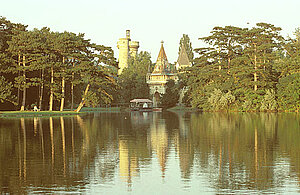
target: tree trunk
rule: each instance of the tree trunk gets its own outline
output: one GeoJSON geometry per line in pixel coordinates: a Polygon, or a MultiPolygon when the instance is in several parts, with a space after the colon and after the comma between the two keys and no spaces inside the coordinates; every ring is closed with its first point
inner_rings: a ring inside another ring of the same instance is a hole
{"type": "Polygon", "coordinates": [[[24,111],[25,110],[26,98],[26,77],[25,70],[26,72],[25,68],[26,64],[25,63],[25,57],[23,54],[23,68],[24,66],[23,75],[23,80],[24,78],[23,85],[23,94],[22,105],[20,111],[24,111]]]}
{"type": "Polygon", "coordinates": [[[42,104],[43,96],[44,82],[43,83],[44,75],[44,69],[42,69],[41,78],[40,94],[39,101],[39,109],[42,110],[42,104]]]}
{"type": "Polygon", "coordinates": [[[254,45],[255,49],[254,62],[254,70],[255,68],[254,77],[254,91],[257,91],[257,71],[256,73],[257,69],[257,61],[256,48],[256,44],[254,45]]]}
{"type": "Polygon", "coordinates": [[[218,58],[219,68],[218,66],[219,70],[219,72],[222,68],[221,65],[220,52],[220,47],[218,47],[218,50],[219,54],[218,58]]]}
{"type": "MultiPolygon", "coordinates": [[[[71,110],[73,110],[74,106],[74,85],[72,80],[71,87],[71,110]]],[[[73,75],[72,74],[72,76],[73,76],[73,75]]]]}
{"type": "Polygon", "coordinates": [[[85,98],[88,92],[90,85],[91,84],[88,84],[85,90],[84,94],[80,103],[78,107],[75,111],[77,112],[81,112],[80,111],[84,105],[86,100],[86,98],[85,98]]]}
{"type": "MultiPolygon", "coordinates": [[[[18,85],[17,96],[17,106],[19,106],[20,100],[20,85],[18,85]]],[[[21,64],[21,56],[19,52],[18,57],[18,65],[20,68],[21,64]]],[[[20,76],[20,71],[18,71],[18,76],[20,76]]]]}
{"type": "Polygon", "coordinates": [[[65,98],[64,95],[65,97],[65,77],[63,77],[62,80],[62,95],[61,102],[60,111],[63,111],[64,106],[64,102],[65,98]]]}
{"type": "MultiPolygon", "coordinates": [[[[64,106],[65,94],[65,78],[64,74],[65,70],[63,69],[62,84],[62,95],[61,102],[60,111],[63,111],[64,106]]],[[[63,65],[65,60],[65,59],[63,56],[63,65]]]]}
{"type": "Polygon", "coordinates": [[[71,90],[71,110],[73,110],[74,104],[74,69],[75,63],[73,58],[73,68],[72,75],[71,90]]]}
{"type": "Polygon", "coordinates": [[[51,69],[51,83],[50,92],[49,107],[49,111],[52,111],[53,107],[53,92],[54,94],[53,90],[54,76],[54,69],[52,64],[51,69]]]}
{"type": "Polygon", "coordinates": [[[231,59],[232,58],[228,57],[228,69],[227,74],[231,73],[230,72],[231,60],[231,59]]]}

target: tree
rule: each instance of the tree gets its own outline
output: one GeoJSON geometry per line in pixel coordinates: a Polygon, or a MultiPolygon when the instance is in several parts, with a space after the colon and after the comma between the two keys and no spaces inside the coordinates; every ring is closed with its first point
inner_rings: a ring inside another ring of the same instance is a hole
{"type": "MultiPolygon", "coordinates": [[[[12,23],[5,18],[4,17],[0,17],[0,73],[3,77],[2,79],[3,83],[12,83],[15,79],[16,74],[15,76],[13,69],[14,69],[11,65],[15,63],[15,62],[12,58],[12,54],[8,51],[9,45],[9,43],[16,32],[25,31],[26,27],[25,25],[12,23]]],[[[17,95],[17,100],[14,99],[15,95],[12,95],[11,98],[7,97],[10,99],[10,102],[16,105],[19,103],[19,90],[20,88],[18,86],[17,95]]],[[[7,86],[3,85],[1,91],[5,91],[7,90],[7,86]]],[[[14,87],[10,88],[12,94],[13,94],[13,88],[14,87]]]]}
{"type": "Polygon", "coordinates": [[[272,88],[271,90],[267,90],[265,96],[264,94],[264,99],[262,100],[260,109],[263,111],[273,111],[277,109],[277,103],[275,95],[275,92],[272,88]]]}
{"type": "Polygon", "coordinates": [[[258,84],[262,87],[270,85],[268,84],[274,85],[274,81],[271,77],[276,53],[274,51],[279,49],[282,38],[279,34],[281,28],[275,26],[270,24],[264,23],[257,23],[258,26],[244,32],[243,37],[243,41],[245,46],[244,50],[244,54],[243,56],[245,60],[247,60],[246,64],[253,67],[252,71],[253,77],[254,91],[258,90],[258,84]]]}
{"type": "Polygon", "coordinates": [[[9,101],[14,103],[13,100],[12,90],[13,86],[11,82],[6,81],[4,77],[2,76],[0,76],[0,103],[3,103],[5,101],[9,101]]]}
{"type": "Polygon", "coordinates": [[[279,109],[284,110],[295,110],[299,111],[300,109],[300,73],[296,73],[287,76],[280,79],[277,85],[277,89],[278,99],[279,109]]]}
{"type": "Polygon", "coordinates": [[[149,70],[151,70],[152,63],[151,61],[151,57],[149,53],[144,51],[141,51],[136,57],[132,58],[129,59],[128,68],[124,69],[122,73],[119,78],[118,82],[120,86],[120,98],[122,102],[127,103],[131,100],[135,98],[149,98],[149,88],[147,83],[146,82],[146,76],[149,70]]]}
{"type": "Polygon", "coordinates": [[[187,34],[183,34],[182,38],[180,40],[179,46],[179,50],[178,54],[179,56],[182,48],[183,47],[185,48],[190,62],[192,63],[194,58],[194,55],[192,45],[190,41],[190,39],[188,35],[187,34]]]}
{"type": "Polygon", "coordinates": [[[211,93],[209,98],[208,99],[209,105],[210,103],[211,108],[216,109],[214,110],[224,109],[228,110],[231,104],[233,104],[235,100],[235,98],[231,93],[231,91],[226,92],[228,93],[223,93],[220,89],[216,89],[216,87],[212,93],[211,93]]]}
{"type": "Polygon", "coordinates": [[[79,105],[75,111],[79,112],[85,103],[89,101],[90,104],[99,104],[99,99],[101,98],[103,99],[105,98],[107,102],[112,102],[113,98],[109,91],[112,88],[116,88],[116,83],[114,75],[109,66],[116,66],[116,61],[114,57],[113,51],[110,47],[106,47],[102,45],[91,44],[91,49],[87,50],[86,57],[90,60],[80,62],[81,75],[82,79],[86,85],[81,101],[79,105]],[[95,93],[99,97],[99,98],[95,98],[95,93]],[[91,102],[92,99],[95,102],[91,102]]]}
{"type": "Polygon", "coordinates": [[[278,78],[278,73],[275,69],[275,65],[279,58],[278,53],[280,53],[282,48],[282,38],[279,34],[281,29],[270,24],[262,23],[258,23],[255,28],[249,29],[230,26],[213,28],[211,35],[200,39],[210,45],[206,48],[198,48],[194,50],[201,55],[194,60],[195,65],[185,72],[192,106],[204,109],[210,109],[211,105],[207,104],[208,99],[214,91],[215,88],[220,89],[222,93],[228,93],[230,90],[235,99],[235,106],[242,108],[243,103],[250,100],[245,107],[251,105],[251,109],[259,109],[263,97],[268,89],[274,89],[278,78]]]}
{"type": "Polygon", "coordinates": [[[30,74],[37,70],[37,66],[34,65],[34,62],[39,61],[42,56],[41,54],[42,48],[42,41],[38,30],[28,31],[24,31],[15,31],[14,35],[9,43],[9,47],[8,50],[11,54],[14,60],[14,65],[11,70],[14,73],[22,72],[22,75],[15,78],[17,86],[20,86],[23,92],[22,99],[22,104],[20,110],[23,111],[25,110],[26,98],[26,90],[31,86],[36,86],[37,84],[36,79],[34,75],[30,74]]]}
{"type": "Polygon", "coordinates": [[[174,80],[168,80],[166,84],[166,90],[165,94],[162,95],[161,104],[164,108],[170,108],[176,106],[177,102],[178,104],[179,97],[179,93],[178,86],[176,85],[174,80]]]}

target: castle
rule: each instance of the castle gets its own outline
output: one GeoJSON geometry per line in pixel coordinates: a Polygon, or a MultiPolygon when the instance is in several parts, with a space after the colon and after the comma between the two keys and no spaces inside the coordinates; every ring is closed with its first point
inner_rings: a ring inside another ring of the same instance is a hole
{"type": "Polygon", "coordinates": [[[153,105],[155,108],[160,101],[161,94],[165,94],[166,90],[166,84],[168,80],[173,80],[176,82],[178,81],[178,77],[174,69],[168,61],[167,58],[163,45],[163,41],[162,40],[161,45],[161,46],[154,69],[152,73],[148,73],[146,79],[150,89],[150,96],[152,96],[153,105]]]}
{"type": "Polygon", "coordinates": [[[135,57],[137,54],[139,46],[139,42],[137,41],[131,41],[130,36],[130,30],[126,30],[126,38],[120,38],[118,42],[117,43],[117,47],[119,50],[119,66],[118,75],[120,75],[122,73],[123,69],[128,67],[128,58],[131,57],[135,57]]]}
{"type": "MultiPolygon", "coordinates": [[[[174,80],[176,83],[178,80],[177,72],[180,71],[189,66],[191,66],[191,63],[188,58],[186,50],[183,46],[179,54],[178,59],[176,63],[176,67],[175,67],[169,63],[166,55],[162,40],[160,49],[153,72],[149,72],[146,77],[146,81],[149,86],[150,90],[150,95],[152,98],[154,108],[157,107],[160,100],[162,94],[165,94],[166,90],[166,84],[168,80],[174,80]]],[[[128,57],[135,57],[137,54],[139,46],[139,42],[135,41],[131,41],[130,36],[130,32],[128,29],[126,32],[126,38],[120,38],[118,42],[119,56],[119,68],[118,72],[119,76],[122,73],[123,69],[128,67],[128,57]]]]}

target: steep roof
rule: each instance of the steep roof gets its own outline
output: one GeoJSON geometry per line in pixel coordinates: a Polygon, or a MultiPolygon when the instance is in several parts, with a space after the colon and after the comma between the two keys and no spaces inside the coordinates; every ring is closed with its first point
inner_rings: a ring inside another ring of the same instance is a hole
{"type": "Polygon", "coordinates": [[[163,40],[161,43],[161,46],[158,57],[157,58],[156,65],[155,65],[153,73],[158,73],[169,72],[171,71],[170,64],[168,62],[167,58],[163,45],[163,40]]]}
{"type": "Polygon", "coordinates": [[[183,44],[182,47],[180,51],[180,53],[178,57],[177,64],[178,62],[179,66],[188,66],[186,65],[190,66],[191,64],[190,62],[185,48],[183,44]]]}
{"type": "Polygon", "coordinates": [[[160,51],[158,56],[157,61],[163,59],[165,59],[167,62],[167,58],[163,45],[164,42],[162,40],[161,45],[160,51]]]}

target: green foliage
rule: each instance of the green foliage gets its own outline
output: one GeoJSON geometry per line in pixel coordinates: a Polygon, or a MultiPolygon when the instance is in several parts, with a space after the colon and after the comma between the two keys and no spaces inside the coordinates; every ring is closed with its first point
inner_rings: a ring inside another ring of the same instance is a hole
{"type": "Polygon", "coordinates": [[[189,95],[189,94],[188,90],[187,93],[186,91],[182,99],[182,103],[183,103],[185,107],[191,107],[192,106],[191,101],[191,99],[189,95]]]}
{"type": "Polygon", "coordinates": [[[296,30],[296,39],[290,39],[285,40],[280,35],[281,28],[265,23],[258,23],[252,29],[229,26],[213,28],[211,35],[200,39],[207,43],[210,47],[194,49],[200,56],[194,60],[194,66],[188,69],[181,78],[189,89],[186,99],[191,99],[191,106],[206,110],[232,109],[243,111],[276,110],[279,105],[279,109],[287,109],[298,110],[297,105],[299,88],[296,77],[288,76],[299,73],[300,67],[300,50],[299,37],[296,30]],[[278,106],[275,100],[278,95],[278,106]],[[230,92],[232,93],[225,95],[224,92],[230,92]]]}
{"type": "Polygon", "coordinates": [[[278,99],[279,109],[284,110],[295,110],[299,111],[300,109],[300,73],[296,73],[296,74],[289,75],[285,77],[280,79],[277,85],[278,92],[278,99]]]}
{"type": "Polygon", "coordinates": [[[142,51],[134,58],[129,58],[128,68],[125,68],[120,76],[118,81],[121,89],[120,90],[120,100],[118,101],[125,103],[129,103],[130,100],[137,98],[149,98],[149,88],[147,83],[146,82],[146,76],[148,72],[152,65],[151,58],[150,54],[148,52],[142,51]]]}
{"type": "Polygon", "coordinates": [[[100,102],[99,98],[95,92],[89,91],[85,97],[86,99],[86,105],[89,107],[95,107],[99,105],[100,103],[100,102]]]}
{"type": "Polygon", "coordinates": [[[176,85],[174,80],[168,80],[166,84],[166,91],[163,95],[161,99],[161,106],[164,108],[170,108],[176,106],[177,102],[178,104],[179,96],[179,86],[176,85]]]}
{"type": "Polygon", "coordinates": [[[264,96],[263,101],[262,99],[260,110],[265,111],[273,111],[277,109],[277,103],[275,95],[275,92],[272,88],[271,90],[267,90],[265,95],[264,96]]]}
{"type": "Polygon", "coordinates": [[[0,76],[0,102],[3,103],[5,101],[12,101],[13,99],[12,91],[13,87],[12,83],[5,80],[6,79],[2,76],[0,76]]]}
{"type": "Polygon", "coordinates": [[[116,62],[113,51],[110,47],[95,44],[84,38],[84,34],[81,33],[77,34],[70,32],[51,32],[49,28],[27,30],[25,25],[11,23],[4,18],[0,17],[0,71],[3,75],[7,83],[12,83],[12,97],[17,95],[17,104],[22,97],[22,107],[36,103],[40,101],[44,108],[57,102],[64,98],[69,106],[72,98],[77,101],[81,100],[82,91],[87,85],[91,85],[89,93],[93,94],[92,103],[102,101],[109,102],[114,98],[110,95],[116,90],[115,74],[112,67],[116,67],[116,62]],[[53,94],[55,98],[54,102],[49,101],[53,94]],[[74,90],[69,94],[71,85],[74,90]]]}
{"type": "Polygon", "coordinates": [[[226,92],[228,93],[224,93],[219,89],[213,89],[215,90],[211,93],[209,99],[208,97],[208,102],[213,109],[215,110],[224,109],[228,110],[231,104],[233,104],[235,102],[235,98],[231,93],[231,91],[226,92]]]}

